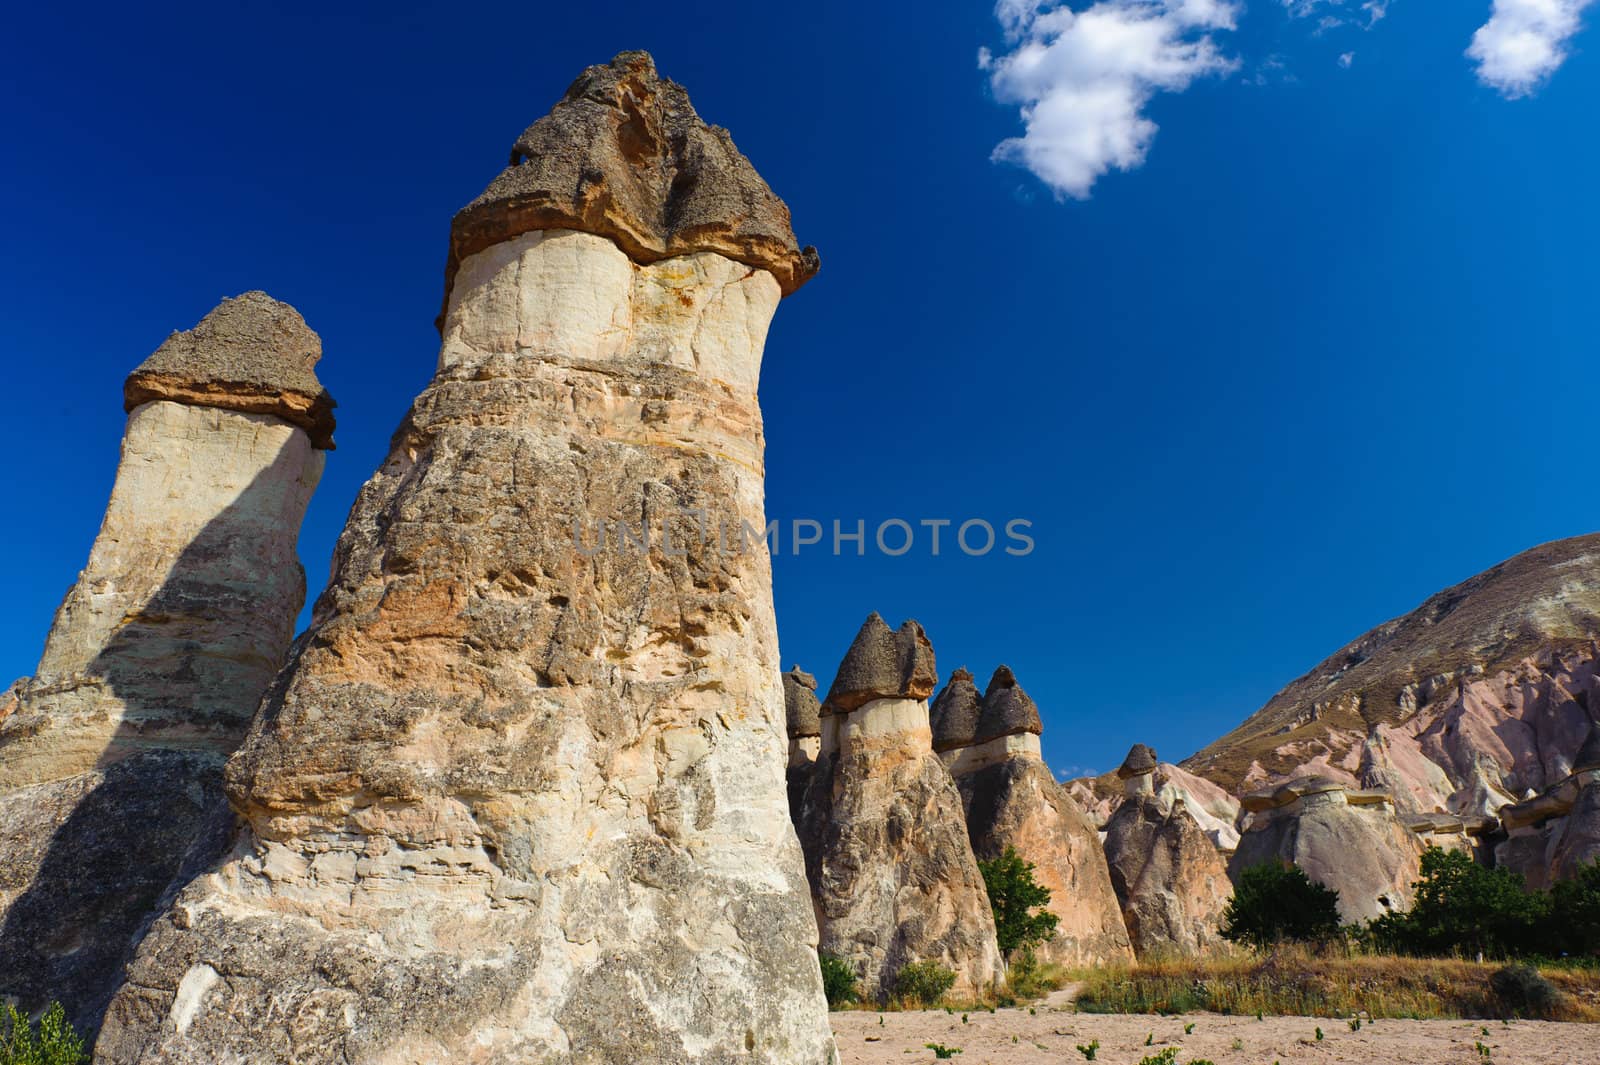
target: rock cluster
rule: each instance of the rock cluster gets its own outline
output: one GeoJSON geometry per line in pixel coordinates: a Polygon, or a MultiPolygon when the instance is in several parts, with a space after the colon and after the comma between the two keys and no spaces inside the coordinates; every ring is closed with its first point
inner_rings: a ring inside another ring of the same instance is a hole
{"type": "Polygon", "coordinates": [[[1085,814],[1054,778],[1040,753],[1041,720],[1037,708],[1007,666],[998,667],[980,700],[968,671],[958,668],[931,708],[934,744],[955,779],[962,798],[969,837],[976,856],[984,861],[1001,857],[1009,847],[1035,867],[1036,881],[1051,891],[1048,908],[1058,919],[1055,937],[1037,950],[1041,960],[1070,966],[1133,960],[1131,949],[1098,834],[1085,814]]]}
{"type": "Polygon", "coordinates": [[[1235,878],[1252,866],[1275,860],[1296,863],[1311,879],[1338,892],[1340,918],[1347,923],[1364,922],[1394,910],[1409,909],[1412,884],[1418,879],[1424,842],[1398,815],[1389,793],[1352,790],[1335,780],[1312,776],[1243,797],[1243,807],[1250,816],[1228,869],[1235,878]]]}
{"type": "Polygon", "coordinates": [[[797,823],[818,920],[821,949],[841,958],[854,969],[868,993],[881,999],[893,996],[899,971],[910,962],[935,961],[957,973],[957,994],[982,991],[1004,976],[987,894],[966,830],[960,793],[933,747],[927,699],[938,681],[932,647],[919,624],[910,620],[894,631],[875,612],[866,619],[840,666],[821,710],[822,748],[799,805],[797,823]]]}
{"type": "Polygon", "coordinates": [[[816,929],[785,797],[785,725],[768,557],[695,527],[764,528],[758,374],[767,327],[779,301],[815,264],[796,249],[786,211],[723,132],[709,128],[641,52],[586,71],[552,113],[519,139],[512,167],[454,221],[438,371],[395,434],[388,459],[361,491],[336,549],[330,585],[226,775],[227,792],[245,827],[226,859],[183,891],[145,940],[109,1010],[99,1062],[532,1063],[832,1062],[835,1056],[815,953],[816,929]],[[607,523],[638,530],[606,542],[607,523]]]}
{"type": "Polygon", "coordinates": [[[1125,783],[1126,797],[1106,824],[1104,844],[1112,884],[1119,901],[1133,949],[1139,957],[1199,953],[1221,942],[1218,933],[1223,910],[1233,893],[1222,855],[1188,809],[1182,796],[1157,794],[1152,783],[1158,764],[1154,750],[1141,744],[1133,746],[1117,774],[1125,783]]]}
{"type": "Polygon", "coordinates": [[[1580,866],[1600,860],[1600,725],[1594,726],[1572,760],[1572,771],[1541,794],[1500,809],[1500,822],[1506,836],[1494,848],[1494,863],[1522,874],[1531,887],[1548,887],[1553,881],[1572,877],[1580,866]]]}
{"type": "Polygon", "coordinates": [[[224,301],[191,330],[173,334],[127,381],[128,419],[112,496],[87,564],[56,614],[36,673],[14,687],[0,715],[0,995],[33,1008],[57,999],[68,1005],[79,1031],[93,1034],[128,954],[164,897],[225,848],[231,823],[221,790],[223,761],[240,743],[261,697],[287,654],[306,589],[295,539],[331,443],[333,403],[314,376],[321,341],[294,309],[257,291],[224,301]]]}

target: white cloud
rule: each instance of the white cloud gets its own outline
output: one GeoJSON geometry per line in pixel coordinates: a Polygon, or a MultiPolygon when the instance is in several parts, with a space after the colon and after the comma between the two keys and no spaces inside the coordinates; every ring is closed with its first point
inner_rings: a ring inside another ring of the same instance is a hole
{"type": "Polygon", "coordinates": [[[1494,0],[1491,18],[1475,34],[1466,55],[1476,62],[1478,79],[1510,99],[1533,93],[1567,59],[1566,43],[1580,30],[1582,13],[1593,0],[1494,0]]]}
{"type": "Polygon", "coordinates": [[[1353,64],[1355,52],[1344,52],[1338,58],[1338,65],[1344,69],[1349,69],[1353,64]]]}
{"type": "Polygon", "coordinates": [[[1025,132],[998,145],[992,157],[1026,167],[1063,197],[1087,198],[1095,182],[1111,169],[1133,170],[1142,164],[1158,128],[1144,110],[1156,92],[1181,92],[1199,77],[1227,74],[1237,69],[1237,61],[1224,55],[1211,36],[1213,31],[1233,29],[1239,8],[1232,0],[1101,0],[1075,12],[1065,0],[998,0],[995,11],[1009,42],[1004,55],[980,51],[979,66],[988,72],[997,100],[1019,105],[1025,132]]]}

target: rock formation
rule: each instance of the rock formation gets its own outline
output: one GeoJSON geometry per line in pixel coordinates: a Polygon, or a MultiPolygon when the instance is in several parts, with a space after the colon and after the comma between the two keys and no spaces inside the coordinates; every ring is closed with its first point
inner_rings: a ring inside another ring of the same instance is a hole
{"type": "Polygon", "coordinates": [[[813,768],[820,752],[821,738],[820,703],[816,695],[817,678],[795,666],[782,677],[789,744],[787,780],[790,814],[798,829],[804,794],[813,768]]]}
{"type": "Polygon", "coordinates": [[[1353,790],[1327,777],[1311,776],[1246,796],[1242,804],[1250,816],[1228,870],[1236,880],[1246,868],[1274,860],[1294,863],[1312,880],[1339,892],[1339,914],[1345,923],[1360,923],[1411,905],[1411,886],[1419,877],[1424,842],[1398,815],[1388,793],[1353,790]]]}
{"type": "Polygon", "coordinates": [[[1548,788],[1541,794],[1500,809],[1500,821],[1506,837],[1494,847],[1494,863],[1520,873],[1532,888],[1547,888],[1556,880],[1571,878],[1580,867],[1600,859],[1600,726],[1593,726],[1574,758],[1571,774],[1548,788]]]}
{"type": "Polygon", "coordinates": [[[388,459],[361,491],[336,549],[330,586],[225,778],[245,831],[224,862],[186,888],[146,939],[109,1011],[98,1062],[493,1063],[826,1063],[834,1059],[800,854],[786,811],[784,714],[768,556],[739,532],[764,529],[758,374],[767,327],[780,299],[815,269],[815,254],[797,249],[786,210],[722,131],[707,127],[643,52],[585,70],[553,112],[519,138],[510,167],[453,222],[439,369],[394,436],[388,459]]]}
{"type": "Polygon", "coordinates": [[[1019,685],[1008,666],[998,667],[980,701],[968,671],[957,669],[931,710],[934,744],[954,778],[963,800],[969,837],[975,854],[981,861],[999,858],[1009,847],[1035,866],[1035,879],[1052,893],[1048,908],[1059,920],[1054,938],[1036,951],[1041,960],[1074,966],[1133,960],[1131,947],[1096,829],[1051,773],[1042,758],[1039,739],[1043,726],[1036,706],[1019,685]]]}
{"type": "Polygon", "coordinates": [[[1540,545],[1430,598],[1414,611],[1365,634],[1280,692],[1245,723],[1183,763],[1185,768],[1237,794],[1275,786],[1306,775],[1328,776],[1352,789],[1389,790],[1402,813],[1486,815],[1530,791],[1540,792],[1567,776],[1588,726],[1587,706],[1600,705],[1600,533],[1540,545]]]}
{"type": "Polygon", "coordinates": [[[32,1009],[58,998],[79,1030],[92,1037],[127,957],[164,897],[187,878],[190,863],[211,861],[225,846],[232,823],[221,791],[223,762],[241,741],[261,697],[288,653],[306,582],[295,551],[298,530],[331,442],[333,404],[314,376],[321,341],[293,308],[256,291],[223,302],[190,331],[175,333],[129,377],[124,391],[128,417],[114,489],[87,564],[58,611],[34,676],[14,686],[0,715],[0,995],[32,1009]]]}
{"type": "Polygon", "coordinates": [[[1133,746],[1118,773],[1125,786],[1125,798],[1107,823],[1104,845],[1110,873],[1134,951],[1140,957],[1198,953],[1220,942],[1218,928],[1232,889],[1221,854],[1201,829],[1181,795],[1164,798],[1156,793],[1152,782],[1158,763],[1153,750],[1141,744],[1133,746]]]}
{"type": "MultiPolygon", "coordinates": [[[[1224,854],[1231,854],[1237,845],[1239,836],[1236,826],[1240,813],[1239,800],[1214,783],[1167,762],[1158,762],[1143,784],[1166,805],[1180,798],[1203,831],[1224,854]]],[[[1075,779],[1067,784],[1069,793],[1094,823],[1102,828],[1125,799],[1124,781],[1114,771],[1100,777],[1075,779]]]]}
{"type": "Polygon", "coordinates": [[[893,632],[875,612],[867,618],[840,666],[822,709],[822,749],[802,800],[798,824],[819,925],[821,948],[847,961],[872,996],[891,997],[899,971],[910,961],[935,961],[957,972],[956,994],[972,993],[1002,978],[1003,970],[987,895],[966,831],[961,796],[933,746],[927,701],[937,682],[933,650],[919,624],[910,620],[893,632]]]}

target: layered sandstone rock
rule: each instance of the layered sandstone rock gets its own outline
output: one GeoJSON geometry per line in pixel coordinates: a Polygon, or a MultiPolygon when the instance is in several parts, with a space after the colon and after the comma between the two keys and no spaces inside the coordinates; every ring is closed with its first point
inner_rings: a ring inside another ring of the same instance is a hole
{"type": "Polygon", "coordinates": [[[909,620],[896,632],[873,613],[858,633],[823,704],[821,753],[806,788],[797,820],[817,914],[822,949],[844,959],[876,998],[893,995],[898,972],[909,962],[934,961],[957,972],[956,994],[969,994],[988,987],[1004,975],[990,907],[965,826],[961,796],[933,746],[926,700],[938,681],[932,648],[918,623],[909,620]]]}
{"type": "Polygon", "coordinates": [[[787,790],[791,820],[799,826],[804,794],[813,768],[820,753],[821,737],[820,702],[816,695],[817,678],[796,666],[782,676],[789,745],[787,790]]]}
{"type": "MultiPolygon", "coordinates": [[[[1156,762],[1148,777],[1142,776],[1134,781],[1137,785],[1160,797],[1165,805],[1182,798],[1188,811],[1215,845],[1225,854],[1231,854],[1237,845],[1239,836],[1236,824],[1240,815],[1239,800],[1214,783],[1167,762],[1156,762]]],[[[1069,793],[1096,825],[1103,827],[1127,796],[1123,779],[1115,771],[1101,777],[1075,779],[1067,785],[1069,793]]],[[[1154,762],[1154,753],[1150,751],[1149,758],[1154,762]]]]}
{"type": "Polygon", "coordinates": [[[86,566],[58,611],[35,675],[13,687],[9,710],[0,709],[0,993],[32,1008],[59,998],[81,1031],[93,1034],[129,952],[165,895],[225,847],[231,820],[221,794],[223,761],[241,741],[259,701],[287,654],[306,584],[295,550],[300,523],[323,466],[321,447],[331,446],[332,403],[314,377],[321,342],[295,310],[256,291],[224,301],[192,330],[173,334],[127,381],[129,416],[110,504],[86,566]]]}
{"type": "Polygon", "coordinates": [[[1411,905],[1411,886],[1419,877],[1424,840],[1399,817],[1388,793],[1352,790],[1327,777],[1312,776],[1244,797],[1243,805],[1250,816],[1228,870],[1235,879],[1250,867],[1271,861],[1290,862],[1300,867],[1310,879],[1339,892],[1339,914],[1345,923],[1360,923],[1411,905]]]}
{"type": "Polygon", "coordinates": [[[1126,796],[1106,824],[1104,845],[1112,884],[1118,898],[1134,951],[1141,958],[1166,955],[1196,954],[1218,944],[1222,913],[1233,893],[1222,855],[1202,830],[1180,795],[1164,798],[1156,793],[1152,782],[1158,763],[1153,749],[1136,744],[1118,772],[1126,787],[1126,796]]]}
{"type": "Polygon", "coordinates": [[[394,436],[389,458],[361,492],[336,551],[330,589],[227,775],[228,795],[247,827],[226,861],[186,889],[147,939],[109,1013],[98,1061],[355,1063],[824,1063],[834,1060],[801,859],[784,800],[785,728],[768,557],[737,532],[764,528],[758,377],[766,329],[785,286],[757,251],[794,245],[784,209],[722,133],[703,127],[680,88],[658,78],[647,56],[632,52],[583,74],[541,129],[534,156],[490,187],[516,186],[504,212],[464,211],[453,227],[450,292],[437,373],[394,436]],[[626,238],[664,220],[681,223],[664,249],[626,238]],[[743,211],[782,231],[738,245],[744,218],[743,211]]]}
{"type": "Polygon", "coordinates": [[[1600,726],[1593,726],[1573,760],[1572,772],[1538,795],[1500,809],[1500,823],[1505,836],[1494,848],[1494,864],[1519,872],[1532,888],[1547,888],[1557,880],[1572,878],[1581,866],[1600,860],[1600,726]]]}
{"type": "Polygon", "coordinates": [[[931,707],[934,744],[955,779],[963,801],[969,837],[976,856],[984,861],[1001,857],[1009,847],[1035,866],[1035,879],[1052,893],[1047,908],[1059,919],[1054,937],[1036,951],[1041,959],[1070,966],[1133,960],[1131,948],[1096,828],[1055,779],[1041,757],[1039,739],[1043,726],[1037,709],[1007,666],[1000,666],[980,701],[967,670],[957,670],[931,707]]]}

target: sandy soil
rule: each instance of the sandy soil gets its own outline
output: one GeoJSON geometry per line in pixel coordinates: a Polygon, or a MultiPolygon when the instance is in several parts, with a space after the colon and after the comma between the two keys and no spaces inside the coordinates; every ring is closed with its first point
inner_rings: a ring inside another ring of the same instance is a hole
{"type": "Polygon", "coordinates": [[[1593,1065],[1600,1062],[1600,1024],[1565,1024],[1527,1021],[1491,1022],[1381,1020],[1354,1033],[1345,1020],[1285,1017],[1256,1019],[1207,1014],[1176,1017],[1079,1014],[1065,1003],[986,1013],[968,1013],[968,1022],[942,1011],[897,1013],[847,1012],[831,1014],[843,1065],[902,1065],[937,1060],[925,1044],[938,1043],[963,1051],[951,1059],[961,1065],[1017,1065],[1081,1063],[1086,1060],[1074,1047],[1099,1039],[1096,1065],[1133,1065],[1169,1046],[1179,1046],[1178,1065],[1205,1058],[1219,1065],[1271,1065],[1275,1062],[1362,1063],[1366,1065],[1593,1065]],[[1492,1055],[1486,1060],[1476,1047],[1481,1042],[1492,1055]],[[1314,1036],[1319,1025],[1325,1038],[1319,1043],[1314,1036]],[[1184,1035],[1184,1025],[1193,1023],[1193,1033],[1184,1035]]]}

